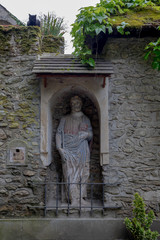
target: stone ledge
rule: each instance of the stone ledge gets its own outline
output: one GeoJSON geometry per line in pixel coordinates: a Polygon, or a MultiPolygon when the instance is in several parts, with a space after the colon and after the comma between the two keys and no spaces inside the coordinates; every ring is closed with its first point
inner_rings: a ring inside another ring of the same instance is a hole
{"type": "MultiPolygon", "coordinates": [[[[124,223],[124,219],[115,219],[111,218],[107,219],[101,218],[102,219],[90,218],[28,218],[24,219],[0,219],[0,239],[11,240],[15,239],[18,240],[43,240],[75,240],[118,240],[127,239],[127,232],[124,223]]],[[[160,221],[156,220],[153,225],[153,229],[160,229],[160,221]]]]}
{"type": "Polygon", "coordinates": [[[39,218],[35,219],[0,219],[0,239],[11,240],[15,239],[18,240],[43,240],[75,240],[102,240],[127,239],[126,231],[122,219],[108,219],[78,218],[65,218],[61,219],[51,218],[39,218]]]}

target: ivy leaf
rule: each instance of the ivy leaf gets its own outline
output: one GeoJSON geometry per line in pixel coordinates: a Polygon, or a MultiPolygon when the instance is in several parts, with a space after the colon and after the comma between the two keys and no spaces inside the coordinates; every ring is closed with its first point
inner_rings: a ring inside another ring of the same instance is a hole
{"type": "Polygon", "coordinates": [[[126,30],[125,35],[129,35],[130,33],[131,32],[127,31],[126,30]]]}
{"type": "Polygon", "coordinates": [[[151,51],[150,51],[146,53],[144,57],[144,58],[146,61],[151,53],[151,51]]]}
{"type": "Polygon", "coordinates": [[[97,18],[96,19],[100,22],[98,23],[103,23],[101,22],[105,19],[104,16],[97,16],[97,18]]]}
{"type": "Polygon", "coordinates": [[[86,33],[89,34],[94,31],[95,31],[96,26],[95,25],[91,25],[91,26],[86,27],[86,33]]]}
{"type": "Polygon", "coordinates": [[[117,5],[117,8],[120,14],[121,14],[125,13],[123,11],[119,5],[117,5]]]}
{"type": "Polygon", "coordinates": [[[86,64],[93,68],[95,67],[95,62],[93,58],[89,58],[87,59],[83,59],[82,58],[81,63],[85,65],[86,64]]]}
{"type": "Polygon", "coordinates": [[[127,25],[129,24],[125,22],[123,22],[122,21],[121,26],[123,26],[123,28],[127,25]]]}
{"type": "Polygon", "coordinates": [[[97,36],[101,31],[105,33],[106,31],[106,27],[103,25],[94,25],[96,26],[95,31],[97,36]]]}
{"type": "Polygon", "coordinates": [[[160,62],[154,61],[153,61],[152,65],[153,69],[159,69],[160,65],[160,62]]]}
{"type": "Polygon", "coordinates": [[[129,9],[130,8],[133,6],[133,3],[126,3],[126,5],[129,9]]]}
{"type": "Polygon", "coordinates": [[[95,62],[93,58],[89,58],[88,60],[88,64],[92,67],[95,67],[95,62]]]}
{"type": "Polygon", "coordinates": [[[106,8],[102,6],[96,6],[98,7],[94,9],[96,10],[94,11],[96,15],[102,13],[106,13],[106,8]]]}
{"type": "Polygon", "coordinates": [[[160,58],[160,47],[158,50],[158,48],[152,52],[158,57],[159,56],[160,58]]]}
{"type": "Polygon", "coordinates": [[[112,26],[109,25],[107,26],[108,32],[110,35],[113,31],[112,26]]]}
{"type": "Polygon", "coordinates": [[[121,34],[123,35],[124,34],[124,30],[122,26],[117,26],[117,31],[121,34]]]}
{"type": "Polygon", "coordinates": [[[101,26],[102,32],[106,33],[106,26],[103,25],[101,26]]]}
{"type": "Polygon", "coordinates": [[[88,48],[85,52],[85,55],[91,55],[92,51],[89,49],[88,48]]]}
{"type": "Polygon", "coordinates": [[[99,27],[98,26],[95,30],[96,34],[97,35],[103,30],[99,27]]]}

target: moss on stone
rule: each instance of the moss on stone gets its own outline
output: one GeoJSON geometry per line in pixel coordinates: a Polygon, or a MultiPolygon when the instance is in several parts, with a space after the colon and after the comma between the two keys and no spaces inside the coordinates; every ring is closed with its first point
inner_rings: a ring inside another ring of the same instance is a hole
{"type": "Polygon", "coordinates": [[[16,119],[12,116],[7,116],[7,120],[10,122],[16,121],[14,120],[16,119]]]}
{"type": "Polygon", "coordinates": [[[2,123],[1,122],[0,127],[7,127],[8,125],[8,123],[2,123]]]}
{"type": "Polygon", "coordinates": [[[53,53],[53,52],[55,53],[59,53],[60,51],[60,46],[64,47],[63,46],[64,42],[62,37],[56,37],[52,35],[47,35],[49,36],[44,36],[42,40],[42,52],[46,52],[53,53]]]}
{"type": "Polygon", "coordinates": [[[11,102],[7,101],[6,100],[3,104],[3,107],[10,110],[12,109],[13,105],[11,102]]]}
{"type": "Polygon", "coordinates": [[[27,54],[37,52],[39,53],[40,51],[40,47],[39,40],[41,36],[40,29],[39,27],[26,27],[10,26],[4,27],[6,26],[0,26],[0,53],[2,54],[7,52],[5,51],[12,52],[13,49],[12,49],[14,46],[14,50],[17,49],[23,54],[27,54]],[[14,41],[14,45],[13,43],[14,41]]]}
{"type": "Polygon", "coordinates": [[[127,11],[125,14],[116,16],[112,16],[111,18],[111,22],[112,22],[114,27],[118,26],[119,25],[123,22],[129,23],[128,24],[127,26],[132,28],[133,27],[140,28],[144,26],[158,26],[160,23],[160,7],[158,6],[154,7],[147,7],[144,9],[140,9],[136,11],[131,10],[127,10],[127,11]]]}
{"type": "Polygon", "coordinates": [[[15,120],[16,115],[13,113],[9,113],[6,118],[9,122],[14,122],[15,120]]]}
{"type": "Polygon", "coordinates": [[[18,122],[14,122],[10,124],[9,127],[10,128],[12,129],[19,128],[19,123],[18,122]]]}
{"type": "Polygon", "coordinates": [[[5,94],[1,93],[0,94],[0,100],[6,100],[7,98],[7,96],[5,94]]]}
{"type": "Polygon", "coordinates": [[[22,127],[24,129],[25,129],[29,126],[27,124],[23,124],[22,127]]]}
{"type": "Polygon", "coordinates": [[[19,52],[22,54],[31,54],[35,53],[39,54],[43,52],[60,52],[60,49],[63,49],[64,43],[64,39],[61,37],[55,37],[51,35],[42,37],[41,31],[39,27],[35,26],[28,26],[30,27],[22,26],[0,26],[0,54],[10,54],[13,52],[19,52]]]}
{"type": "Polygon", "coordinates": [[[19,120],[20,121],[25,122],[31,124],[31,119],[33,119],[34,121],[36,114],[36,113],[30,109],[30,106],[26,107],[28,108],[23,108],[16,111],[15,113],[17,117],[19,120]]]}
{"type": "Polygon", "coordinates": [[[29,103],[25,102],[21,102],[20,104],[19,102],[19,106],[24,109],[28,108],[29,110],[30,106],[29,103]]]}
{"type": "Polygon", "coordinates": [[[0,27],[0,52],[1,54],[5,54],[8,50],[9,53],[11,47],[9,42],[11,38],[11,34],[3,30],[5,29],[1,26],[0,27]]]}
{"type": "Polygon", "coordinates": [[[40,47],[39,40],[41,36],[40,29],[39,27],[23,27],[19,28],[15,28],[14,33],[15,41],[20,49],[22,54],[26,54],[39,53],[40,51],[40,47]]]}
{"type": "Polygon", "coordinates": [[[0,116],[6,116],[6,115],[8,111],[3,109],[4,110],[0,110],[0,116]]]}

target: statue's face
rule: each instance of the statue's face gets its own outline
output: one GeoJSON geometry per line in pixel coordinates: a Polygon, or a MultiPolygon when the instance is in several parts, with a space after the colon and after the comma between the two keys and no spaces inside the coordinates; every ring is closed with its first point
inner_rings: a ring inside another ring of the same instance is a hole
{"type": "Polygon", "coordinates": [[[72,113],[73,112],[80,112],[81,110],[82,104],[81,100],[77,99],[72,99],[70,104],[71,104],[72,113]]]}

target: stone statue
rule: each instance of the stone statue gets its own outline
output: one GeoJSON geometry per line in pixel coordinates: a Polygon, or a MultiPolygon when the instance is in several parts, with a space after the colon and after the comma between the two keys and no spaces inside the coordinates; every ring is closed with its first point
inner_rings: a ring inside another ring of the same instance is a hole
{"type": "MultiPolygon", "coordinates": [[[[81,110],[82,104],[82,99],[78,96],[73,96],[70,101],[71,109],[71,113],[63,117],[62,118],[58,127],[56,135],[56,146],[61,156],[64,181],[72,183],[79,183],[81,177],[82,183],[86,183],[89,177],[89,170],[90,154],[89,143],[92,138],[92,129],[90,121],[87,116],[85,116],[81,110]]],[[[72,205],[79,204],[80,196],[80,184],[70,184],[69,197],[72,205]]],[[[85,202],[84,198],[85,198],[87,194],[86,189],[86,184],[81,184],[81,203],[84,204],[85,202]]],[[[67,190],[66,193],[67,195],[67,190]]]]}

